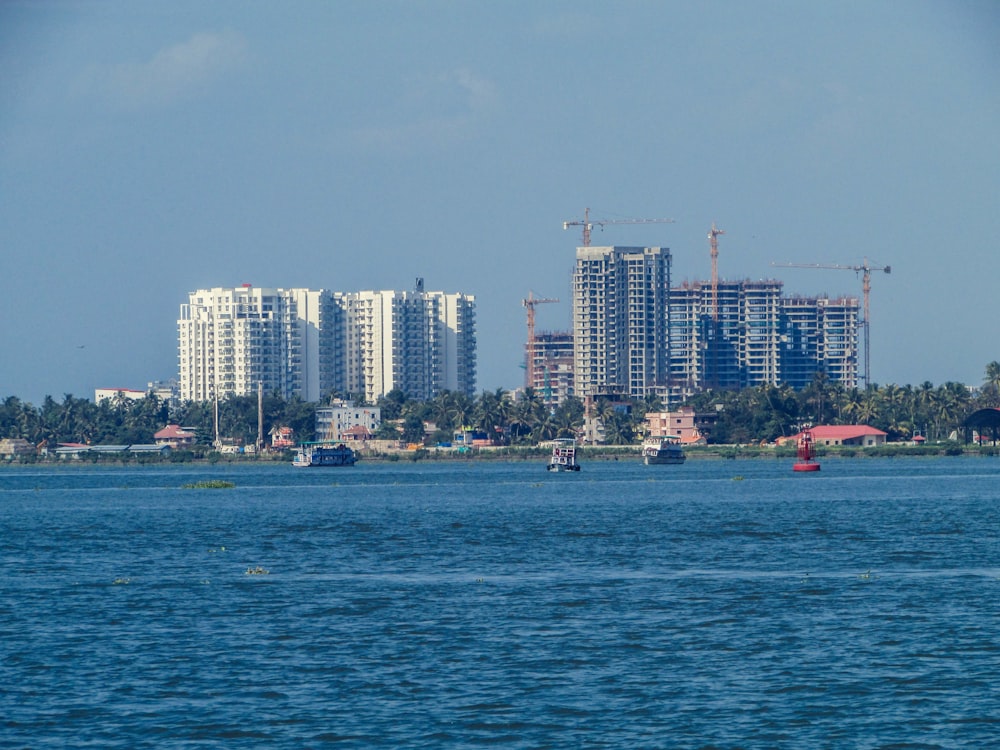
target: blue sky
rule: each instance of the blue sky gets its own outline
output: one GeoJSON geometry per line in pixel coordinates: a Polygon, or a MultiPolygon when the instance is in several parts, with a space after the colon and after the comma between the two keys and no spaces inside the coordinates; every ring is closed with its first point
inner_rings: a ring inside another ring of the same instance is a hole
{"type": "Polygon", "coordinates": [[[0,338],[0,393],[38,404],[45,395],[93,398],[94,387],[144,388],[147,381],[175,377],[177,310],[195,288],[244,284],[342,290],[409,289],[419,275],[428,289],[475,294],[478,302],[479,390],[520,386],[525,317],[521,301],[530,291],[562,302],[538,307],[539,330],[570,328],[570,276],[580,230],[562,228],[590,207],[592,219],[674,218],[675,224],[611,225],[594,232],[593,244],[670,246],[674,283],[710,277],[708,228],[721,226],[719,273],[725,279],[780,278],[788,293],[861,294],[861,279],[851,271],[771,267],[771,262],[891,265],[872,281],[872,381],[882,384],[982,383],[986,363],[1000,359],[994,309],[1000,269],[1000,4],[993,2],[644,2],[529,1],[485,2],[41,2],[14,0],[0,5],[0,263],[5,290],[0,338]]]}

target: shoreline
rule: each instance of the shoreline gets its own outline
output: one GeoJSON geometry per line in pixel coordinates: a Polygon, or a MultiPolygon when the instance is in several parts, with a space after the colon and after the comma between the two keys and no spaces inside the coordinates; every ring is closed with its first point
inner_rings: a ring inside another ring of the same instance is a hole
{"type": "MultiPolygon", "coordinates": [[[[118,465],[162,465],[166,464],[229,465],[291,464],[292,453],[255,455],[223,454],[211,452],[201,456],[185,451],[169,455],[144,455],[98,454],[74,458],[50,456],[42,457],[15,457],[0,459],[0,467],[118,465]]],[[[361,448],[356,451],[360,462],[385,463],[412,462],[469,462],[496,461],[545,463],[550,457],[549,449],[534,447],[506,447],[476,448],[461,452],[454,449],[422,448],[414,450],[382,451],[361,448]]],[[[951,443],[933,445],[825,446],[815,454],[817,459],[855,458],[916,458],[939,457],[944,458],[966,456],[988,458],[1000,455],[1000,446],[966,446],[951,443]]],[[[793,460],[796,456],[795,449],[770,446],[721,445],[686,447],[685,452],[688,461],[751,460],[793,460]]],[[[581,461],[606,462],[641,460],[641,448],[637,446],[587,446],[577,449],[581,461]]]]}

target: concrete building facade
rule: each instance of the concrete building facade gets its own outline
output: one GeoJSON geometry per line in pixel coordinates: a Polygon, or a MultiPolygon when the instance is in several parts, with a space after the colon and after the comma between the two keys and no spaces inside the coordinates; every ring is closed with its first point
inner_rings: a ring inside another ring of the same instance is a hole
{"type": "Polygon", "coordinates": [[[668,382],[669,343],[668,336],[671,256],[668,248],[652,247],[579,247],[577,251],[573,279],[573,320],[575,384],[577,395],[585,399],[604,394],[613,394],[641,398],[653,393],[665,393],[668,382]]]}
{"type": "Polygon", "coordinates": [[[357,428],[363,428],[364,433],[370,435],[377,430],[381,422],[381,411],[379,407],[369,406],[357,406],[352,401],[336,400],[331,405],[319,407],[316,411],[316,441],[331,442],[339,442],[351,439],[352,435],[357,434],[357,428]]]}
{"type": "Polygon", "coordinates": [[[471,397],[475,395],[476,360],[475,299],[472,295],[422,291],[419,284],[416,291],[367,291],[343,295],[347,333],[346,362],[347,392],[363,394],[369,404],[392,390],[400,390],[411,398],[427,400],[446,390],[461,392],[471,397]]]}
{"type": "Polygon", "coordinates": [[[706,389],[739,389],[769,383],[786,383],[797,389],[806,387],[817,372],[824,372],[832,380],[853,388],[858,382],[858,358],[859,307],[857,297],[783,297],[783,283],[775,280],[745,281],[719,281],[714,294],[710,282],[698,281],[684,284],[671,290],[671,312],[670,403],[676,403],[706,389]]]}
{"type": "Polygon", "coordinates": [[[262,288],[250,286],[196,290],[181,307],[178,322],[178,361],[181,400],[199,401],[256,394],[259,382],[265,392],[317,402],[333,391],[362,395],[370,403],[397,387],[412,398],[429,399],[444,390],[456,390],[474,396],[476,373],[475,299],[471,295],[424,292],[421,285],[413,292],[392,291],[337,293],[324,290],[262,288]]]}
{"type": "Polygon", "coordinates": [[[332,293],[321,290],[266,288],[245,284],[240,287],[203,289],[190,293],[188,303],[181,306],[178,323],[180,395],[182,400],[204,401],[212,399],[255,394],[260,382],[265,392],[275,392],[287,399],[295,396],[314,402],[334,386],[337,367],[337,350],[333,345],[342,324],[341,312],[332,293]]]}
{"type": "MultiPolygon", "coordinates": [[[[574,345],[572,332],[561,331],[559,332],[540,332],[535,335],[534,347],[530,347],[535,361],[531,372],[535,375],[530,385],[536,393],[541,394],[546,405],[553,406],[561,404],[567,397],[575,395],[574,366],[574,345]]],[[[526,354],[530,349],[526,346],[526,354]]]]}

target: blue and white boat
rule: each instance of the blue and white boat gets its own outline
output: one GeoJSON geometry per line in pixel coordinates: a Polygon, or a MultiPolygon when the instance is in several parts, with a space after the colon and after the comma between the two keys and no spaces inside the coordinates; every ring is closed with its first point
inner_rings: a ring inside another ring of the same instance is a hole
{"type": "Polygon", "coordinates": [[[354,466],[356,459],[356,455],[352,449],[342,443],[335,446],[319,444],[304,444],[299,446],[292,463],[294,467],[331,467],[354,466]]]}
{"type": "Polygon", "coordinates": [[[681,445],[680,438],[676,436],[660,436],[647,439],[643,444],[642,454],[645,465],[674,464],[684,464],[686,456],[681,445]]]}
{"type": "Polygon", "coordinates": [[[576,460],[576,447],[575,440],[571,439],[557,439],[553,441],[553,452],[546,470],[553,472],[580,471],[580,467],[576,460]]]}

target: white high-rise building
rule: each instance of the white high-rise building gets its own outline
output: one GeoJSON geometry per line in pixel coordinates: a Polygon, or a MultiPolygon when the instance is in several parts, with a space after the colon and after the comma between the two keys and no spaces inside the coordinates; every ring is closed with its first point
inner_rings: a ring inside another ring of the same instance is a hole
{"type": "Polygon", "coordinates": [[[346,360],[347,390],[353,393],[363,393],[367,402],[373,403],[381,396],[393,390],[400,390],[411,398],[427,400],[445,390],[459,391],[471,397],[475,394],[476,363],[475,298],[470,295],[423,291],[420,281],[416,291],[366,291],[343,295],[346,314],[348,343],[346,360]]]}
{"type": "Polygon", "coordinates": [[[671,255],[668,248],[650,247],[578,247],[573,278],[573,322],[575,385],[577,395],[586,398],[606,393],[641,398],[651,394],[665,393],[668,375],[668,334],[671,255]]]}
{"type": "Polygon", "coordinates": [[[414,292],[379,291],[342,293],[301,289],[274,289],[251,287],[203,289],[190,293],[188,303],[181,305],[178,324],[180,399],[199,401],[255,394],[260,382],[265,392],[316,402],[335,392],[364,397],[369,404],[395,388],[412,398],[428,399],[447,389],[474,396],[476,372],[475,299],[470,295],[423,291],[421,282],[414,292]]]}
{"type": "Polygon", "coordinates": [[[240,287],[203,289],[190,293],[188,303],[181,305],[178,323],[180,392],[181,400],[203,401],[212,399],[255,394],[260,383],[266,393],[276,392],[284,398],[299,397],[307,401],[316,401],[336,385],[337,351],[335,344],[342,327],[342,315],[334,294],[322,290],[262,288],[245,285],[240,287]]]}

